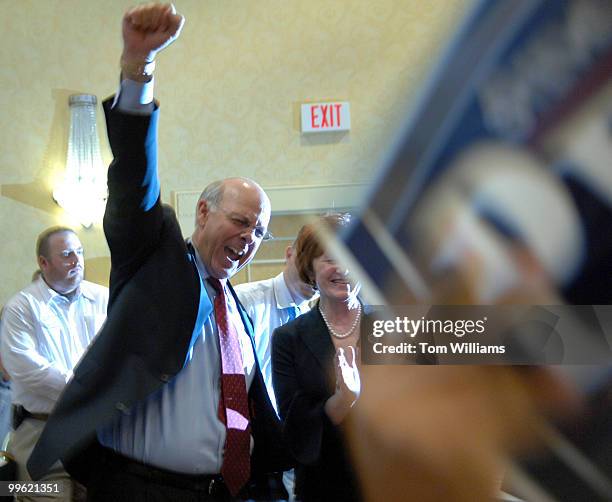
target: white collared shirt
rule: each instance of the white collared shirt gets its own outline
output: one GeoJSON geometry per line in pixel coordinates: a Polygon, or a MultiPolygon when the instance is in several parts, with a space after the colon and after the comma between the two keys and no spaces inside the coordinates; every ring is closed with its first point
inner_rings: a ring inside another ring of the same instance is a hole
{"type": "Polygon", "coordinates": [[[271,352],[271,337],[274,330],[291,320],[290,313],[292,309],[297,308],[299,316],[310,309],[308,301],[296,304],[287,286],[282,272],[275,277],[264,280],[239,285],[235,287],[236,293],[254,324],[254,337],[256,351],[267,390],[273,405],[277,410],[272,381],[271,352]]]}
{"type": "Polygon", "coordinates": [[[108,300],[108,288],[86,281],[81,281],[79,293],[71,299],[56,293],[40,277],[10,299],[3,311],[1,334],[1,353],[2,361],[12,379],[13,403],[21,405],[33,413],[50,413],[70,377],[74,368],[105,320],[108,300]]]}

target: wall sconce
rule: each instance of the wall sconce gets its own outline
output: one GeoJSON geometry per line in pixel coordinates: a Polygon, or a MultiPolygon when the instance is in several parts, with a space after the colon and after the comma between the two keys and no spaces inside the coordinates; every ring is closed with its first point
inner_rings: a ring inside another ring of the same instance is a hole
{"type": "Polygon", "coordinates": [[[69,214],[80,222],[83,227],[90,227],[94,221],[101,221],[107,199],[106,171],[102,163],[96,120],[96,111],[97,99],[95,95],[79,94],[69,96],[70,116],[71,115],[66,168],[63,180],[53,189],[53,199],[69,214]]]}

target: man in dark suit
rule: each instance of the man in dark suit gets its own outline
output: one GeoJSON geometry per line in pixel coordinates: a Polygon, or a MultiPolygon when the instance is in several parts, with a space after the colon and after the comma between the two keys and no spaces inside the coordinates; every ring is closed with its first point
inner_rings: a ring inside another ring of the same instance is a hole
{"type": "Polygon", "coordinates": [[[287,495],[273,473],[288,467],[280,441],[279,423],[267,393],[252,343],[252,327],[228,280],[252,259],[267,231],[271,203],[261,188],[250,179],[232,178],[210,184],[202,194],[196,208],[196,228],[191,238],[184,242],[173,210],[161,204],[157,165],[156,129],[159,109],[152,103],[152,76],[155,54],[178,38],[184,21],[170,5],[153,4],[130,9],[123,18],[122,84],[117,99],[104,103],[110,144],[115,157],[108,171],[109,196],[103,225],[111,253],[110,299],[107,321],[81,363],[55,409],[27,466],[36,480],[60,457],[71,474],[88,486],[89,500],[149,500],[152,493],[156,500],[205,500],[280,499],[287,495]]]}

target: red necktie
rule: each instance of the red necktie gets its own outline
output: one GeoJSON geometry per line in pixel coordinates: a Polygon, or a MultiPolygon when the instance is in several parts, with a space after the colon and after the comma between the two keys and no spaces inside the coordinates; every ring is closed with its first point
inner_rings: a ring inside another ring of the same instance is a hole
{"type": "Polygon", "coordinates": [[[230,320],[223,286],[219,280],[214,278],[208,278],[208,282],[217,292],[214,302],[214,310],[219,336],[221,355],[221,387],[220,414],[226,426],[226,436],[224,456],[221,473],[232,496],[236,496],[240,490],[250,478],[250,422],[246,384],[242,358],[242,354],[236,330],[230,320]]]}

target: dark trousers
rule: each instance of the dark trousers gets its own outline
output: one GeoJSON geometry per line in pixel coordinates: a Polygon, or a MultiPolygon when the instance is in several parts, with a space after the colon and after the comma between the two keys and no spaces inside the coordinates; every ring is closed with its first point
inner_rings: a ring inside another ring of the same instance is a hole
{"type": "Polygon", "coordinates": [[[263,491],[261,483],[249,483],[237,498],[232,498],[220,475],[207,476],[183,475],[145,465],[117,454],[104,448],[104,458],[100,469],[91,476],[87,487],[88,501],[93,502],[169,502],[173,501],[188,502],[229,502],[249,500],[269,501],[286,500],[284,488],[282,484],[282,476],[274,476],[267,480],[263,491]]]}

